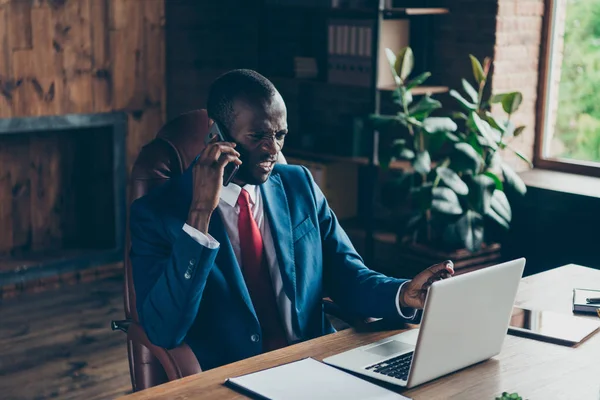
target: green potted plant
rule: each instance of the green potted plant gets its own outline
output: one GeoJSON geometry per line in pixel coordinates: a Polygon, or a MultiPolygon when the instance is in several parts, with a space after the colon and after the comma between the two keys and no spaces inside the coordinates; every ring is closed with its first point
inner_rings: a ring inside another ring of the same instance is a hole
{"type": "Polygon", "coordinates": [[[408,47],[395,54],[387,48],[386,53],[396,84],[394,99],[397,109],[396,115],[371,115],[370,120],[389,145],[381,148],[380,163],[384,169],[394,160],[405,160],[412,166],[390,181],[394,188],[385,196],[394,202],[402,268],[411,266],[413,270],[399,272],[407,275],[441,259],[452,258],[458,268],[472,265],[473,260],[492,262],[500,257],[499,246],[495,242],[497,227],[508,229],[511,217],[510,204],[504,192],[505,187],[514,188],[516,193],[524,193],[525,186],[513,170],[502,162],[499,149],[508,148],[507,139],[521,133],[525,127],[515,127],[509,119],[520,103],[522,96],[516,92],[493,96],[486,100],[483,95],[489,71],[489,58],[482,65],[472,57],[478,90],[463,79],[463,85],[472,102],[467,100],[455,90],[451,92],[465,110],[450,117],[433,115],[443,112],[442,104],[427,94],[418,101],[414,101],[412,91],[427,80],[431,74],[426,72],[410,78],[414,64],[412,50],[408,47]],[[486,109],[494,102],[499,102],[509,110],[507,121],[494,116],[486,109]]]}
{"type": "Polygon", "coordinates": [[[517,111],[522,101],[522,94],[518,91],[485,96],[491,63],[491,58],[484,58],[483,66],[476,57],[470,55],[474,79],[476,86],[471,85],[466,79],[462,79],[462,85],[468,99],[455,90],[450,90],[450,95],[458,101],[464,112],[454,113],[455,120],[459,123],[458,137],[461,143],[467,143],[470,147],[464,147],[465,151],[457,152],[452,159],[452,169],[458,173],[469,188],[469,193],[462,202],[464,214],[453,224],[447,227],[446,233],[449,245],[463,246],[472,252],[478,251],[487,243],[493,242],[500,237],[494,234],[498,228],[508,231],[512,217],[511,206],[506,193],[522,196],[526,193],[526,185],[509,164],[502,160],[501,150],[511,151],[528,164],[532,165],[528,158],[511,146],[510,142],[524,131],[525,126],[516,126],[511,120],[512,115],[517,111]],[[490,111],[491,105],[499,102],[506,116],[501,118],[490,111]]]}

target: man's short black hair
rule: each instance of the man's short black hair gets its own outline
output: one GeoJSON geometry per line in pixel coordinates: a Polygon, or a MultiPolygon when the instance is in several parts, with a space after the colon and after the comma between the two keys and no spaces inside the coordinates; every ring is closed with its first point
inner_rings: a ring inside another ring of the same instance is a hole
{"type": "Polygon", "coordinates": [[[269,99],[278,92],[273,84],[267,78],[255,71],[248,69],[237,69],[228,72],[217,78],[212,84],[209,90],[207,105],[207,113],[210,118],[219,122],[229,129],[233,123],[235,116],[233,113],[233,106],[234,100],[241,98],[249,99],[251,101],[269,99]]]}

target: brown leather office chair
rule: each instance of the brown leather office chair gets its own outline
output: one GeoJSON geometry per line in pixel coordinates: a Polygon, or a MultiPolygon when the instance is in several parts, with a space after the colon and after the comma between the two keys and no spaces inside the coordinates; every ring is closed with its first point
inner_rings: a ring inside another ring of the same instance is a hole
{"type": "MultiPolygon", "coordinates": [[[[156,186],[181,173],[186,170],[204,146],[204,140],[212,122],[208,117],[206,110],[202,109],[182,114],[170,121],[161,128],[155,139],[143,147],[135,162],[130,176],[128,208],[133,201],[143,196],[156,186]]],[[[139,322],[136,307],[136,298],[129,255],[130,246],[129,227],[127,222],[124,261],[125,272],[124,295],[124,304],[126,320],[112,322],[113,330],[119,329],[127,333],[127,347],[133,391],[138,391],[202,371],[198,361],[191,349],[184,343],[173,349],[166,349],[151,344],[139,322]]],[[[278,163],[287,163],[281,154],[278,163]]]]}
{"type": "MultiPolygon", "coordinates": [[[[166,123],[159,131],[155,139],[143,147],[134,164],[129,181],[129,190],[130,196],[128,206],[135,200],[141,197],[154,187],[181,173],[188,168],[204,146],[204,139],[212,122],[208,117],[205,109],[185,113],[166,123]]],[[[136,307],[136,298],[132,275],[132,268],[129,257],[130,244],[129,231],[129,219],[127,219],[124,265],[125,269],[124,296],[124,306],[126,319],[121,321],[112,321],[112,330],[121,330],[127,333],[127,345],[132,387],[134,392],[200,372],[201,368],[197,359],[188,345],[184,343],[173,349],[166,349],[153,345],[149,340],[139,322],[136,307]]],[[[353,326],[360,323],[356,317],[345,313],[329,300],[324,299],[325,312],[344,321],[353,321],[353,326]]],[[[280,154],[278,163],[287,163],[284,156],[280,154]]]]}

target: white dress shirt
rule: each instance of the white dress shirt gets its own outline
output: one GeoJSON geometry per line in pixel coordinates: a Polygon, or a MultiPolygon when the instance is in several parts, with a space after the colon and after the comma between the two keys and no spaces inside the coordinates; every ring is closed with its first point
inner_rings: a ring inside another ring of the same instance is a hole
{"type": "MultiPolygon", "coordinates": [[[[292,324],[292,305],[283,288],[283,284],[269,222],[265,216],[262,197],[258,186],[246,185],[242,187],[249,193],[251,210],[262,236],[264,249],[269,268],[277,305],[284,324],[288,341],[292,343],[300,340],[293,331],[292,324]]],[[[222,187],[218,209],[220,213],[237,260],[241,267],[241,253],[238,226],[239,207],[236,202],[243,188],[233,183],[222,187]]],[[[212,236],[204,234],[185,223],[182,229],[201,245],[214,249],[220,245],[212,236]]],[[[400,315],[404,318],[415,318],[416,310],[408,316],[403,313],[399,304],[399,297],[401,285],[396,296],[396,306],[400,315]]]]}

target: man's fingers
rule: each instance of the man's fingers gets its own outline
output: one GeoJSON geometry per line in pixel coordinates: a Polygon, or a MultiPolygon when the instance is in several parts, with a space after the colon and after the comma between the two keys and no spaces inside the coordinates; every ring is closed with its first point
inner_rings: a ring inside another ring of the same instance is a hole
{"type": "Polygon", "coordinates": [[[231,154],[223,154],[220,158],[218,162],[219,166],[224,168],[224,166],[231,162],[236,163],[234,164],[240,165],[242,164],[241,160],[236,156],[231,154]]]}
{"type": "Polygon", "coordinates": [[[200,160],[203,164],[208,165],[217,165],[220,159],[223,154],[228,154],[233,155],[236,157],[240,157],[240,153],[233,148],[229,142],[220,142],[218,143],[210,144],[205,150],[204,154],[201,156],[200,160]]]}
{"type": "Polygon", "coordinates": [[[445,271],[451,274],[455,273],[454,272],[454,265],[452,261],[451,260],[447,260],[447,261],[434,265],[428,268],[429,271],[433,274],[439,273],[440,272],[445,271]]]}

